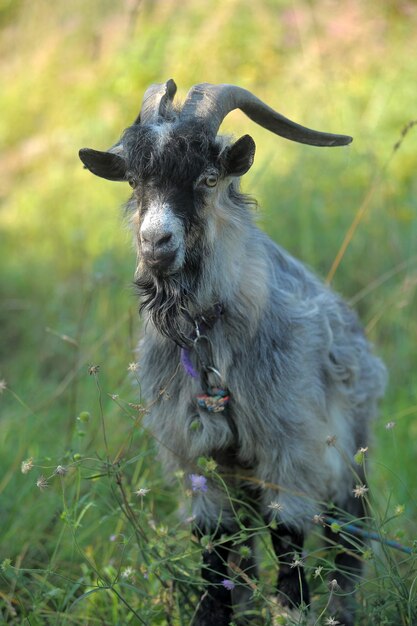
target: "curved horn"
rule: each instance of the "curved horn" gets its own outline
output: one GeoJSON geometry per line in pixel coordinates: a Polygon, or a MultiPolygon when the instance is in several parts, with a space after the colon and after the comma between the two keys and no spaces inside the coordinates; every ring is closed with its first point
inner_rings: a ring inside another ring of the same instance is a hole
{"type": "Polygon", "coordinates": [[[159,116],[164,117],[166,114],[169,104],[173,99],[177,90],[177,87],[173,79],[169,79],[166,83],[154,84],[147,89],[144,95],[140,114],[134,123],[151,123],[157,121],[159,116]]]}
{"type": "MultiPolygon", "coordinates": [[[[169,103],[171,103],[177,91],[177,87],[173,79],[169,79],[166,83],[154,84],[149,87],[146,91],[143,98],[141,110],[134,122],[133,125],[144,123],[151,123],[157,121],[158,117],[165,117],[168,109],[169,103]]],[[[107,151],[122,156],[124,155],[123,137],[112,146],[107,151]]]]}
{"type": "Polygon", "coordinates": [[[351,136],[340,135],[316,131],[300,125],[294,122],[275,111],[247,90],[233,85],[226,84],[214,85],[204,83],[195,86],[189,91],[181,113],[181,119],[191,119],[200,118],[215,136],[223,120],[229,112],[235,109],[240,109],[254,122],[272,132],[290,140],[316,146],[339,146],[349,144],[352,140],[351,136]]]}

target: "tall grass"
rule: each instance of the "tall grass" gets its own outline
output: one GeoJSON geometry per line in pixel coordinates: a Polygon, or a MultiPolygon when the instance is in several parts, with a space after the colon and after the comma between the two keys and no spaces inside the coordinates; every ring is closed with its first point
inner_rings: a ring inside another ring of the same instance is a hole
{"type": "MultiPolygon", "coordinates": [[[[0,375],[8,385],[1,393],[1,469],[0,616],[6,624],[190,624],[200,594],[199,547],[190,535],[190,481],[179,474],[168,487],[155,460],[155,444],[141,424],[144,409],[132,362],[139,329],[136,298],[130,285],[134,260],[129,236],[116,209],[128,198],[124,188],[86,176],[76,158],[79,146],[107,147],[136,115],[144,89],[151,82],[174,76],[183,96],[193,82],[232,82],[248,88],[287,115],[312,127],[355,135],[350,149],[329,152],[285,142],[252,125],[241,113],[231,113],[224,125],[226,132],[251,133],[257,142],[257,159],[244,185],[260,203],[259,223],[279,242],[325,277],[356,307],[390,372],[390,386],[370,445],[367,476],[370,498],[369,527],[412,548],[416,537],[417,502],[415,484],[417,392],[416,371],[417,236],[416,127],[406,125],[417,118],[414,87],[417,61],[410,52],[417,30],[417,16],[413,3],[305,2],[231,0],[227,2],[100,2],[21,2],[0,4],[1,142],[0,212],[2,273],[0,375]]],[[[366,574],[358,584],[358,624],[416,624],[416,557],[352,538],[363,556],[366,574]]],[[[331,616],[326,609],[331,593],[326,581],[337,547],[321,546],[319,526],[302,558],[313,590],[317,625],[331,616]]],[[[232,579],[251,588],[261,623],[271,623],[275,609],[271,597],[277,565],[259,520],[254,519],[250,531],[259,536],[262,580],[246,580],[237,569],[232,579]]],[[[231,494],[239,516],[239,494],[231,494]]]]}

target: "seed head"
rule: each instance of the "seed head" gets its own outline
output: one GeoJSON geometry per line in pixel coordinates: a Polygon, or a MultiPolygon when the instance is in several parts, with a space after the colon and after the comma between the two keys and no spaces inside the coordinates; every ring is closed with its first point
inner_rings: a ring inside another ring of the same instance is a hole
{"type": "Polygon", "coordinates": [[[332,436],[329,435],[326,439],[326,443],[329,447],[334,446],[335,446],[336,442],[336,435],[332,435],[332,436]]]}
{"type": "Polygon", "coordinates": [[[329,581],[329,587],[331,591],[336,591],[340,588],[337,580],[335,579],[333,579],[329,581]]]}
{"type": "Polygon", "coordinates": [[[32,457],[26,460],[21,463],[21,471],[23,474],[27,474],[33,467],[33,461],[32,457]]]}
{"type": "Polygon", "coordinates": [[[100,367],[100,365],[91,365],[90,367],[89,365],[88,371],[89,375],[94,375],[98,374],[100,367]]]}
{"type": "Polygon", "coordinates": [[[46,489],[49,485],[47,479],[42,475],[37,479],[36,484],[36,486],[42,491],[46,489]]]}
{"type": "Polygon", "coordinates": [[[68,473],[68,469],[64,466],[60,465],[58,465],[55,470],[54,473],[56,475],[63,477],[68,473]]]}

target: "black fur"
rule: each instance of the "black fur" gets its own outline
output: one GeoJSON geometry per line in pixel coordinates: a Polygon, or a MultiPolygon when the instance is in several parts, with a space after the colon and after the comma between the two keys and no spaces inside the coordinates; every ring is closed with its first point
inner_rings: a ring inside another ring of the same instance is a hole
{"type": "Polygon", "coordinates": [[[294,558],[301,557],[304,540],[303,534],[278,523],[277,529],[271,529],[271,537],[274,550],[279,562],[279,571],[277,583],[277,590],[282,606],[292,608],[298,608],[303,604],[308,606],[310,602],[308,587],[303,567],[298,565],[294,566],[294,558]]]}

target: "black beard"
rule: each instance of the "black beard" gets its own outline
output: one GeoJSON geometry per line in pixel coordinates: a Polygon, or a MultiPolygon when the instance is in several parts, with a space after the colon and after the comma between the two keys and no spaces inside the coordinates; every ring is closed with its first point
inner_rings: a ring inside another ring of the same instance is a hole
{"type": "Polygon", "coordinates": [[[181,273],[180,276],[157,277],[148,274],[138,278],[135,282],[142,300],[140,307],[141,314],[144,310],[149,312],[151,320],[159,332],[166,337],[174,341],[178,346],[189,347],[191,343],[190,339],[185,332],[187,313],[190,305],[193,301],[194,285],[195,281],[181,273]]]}

